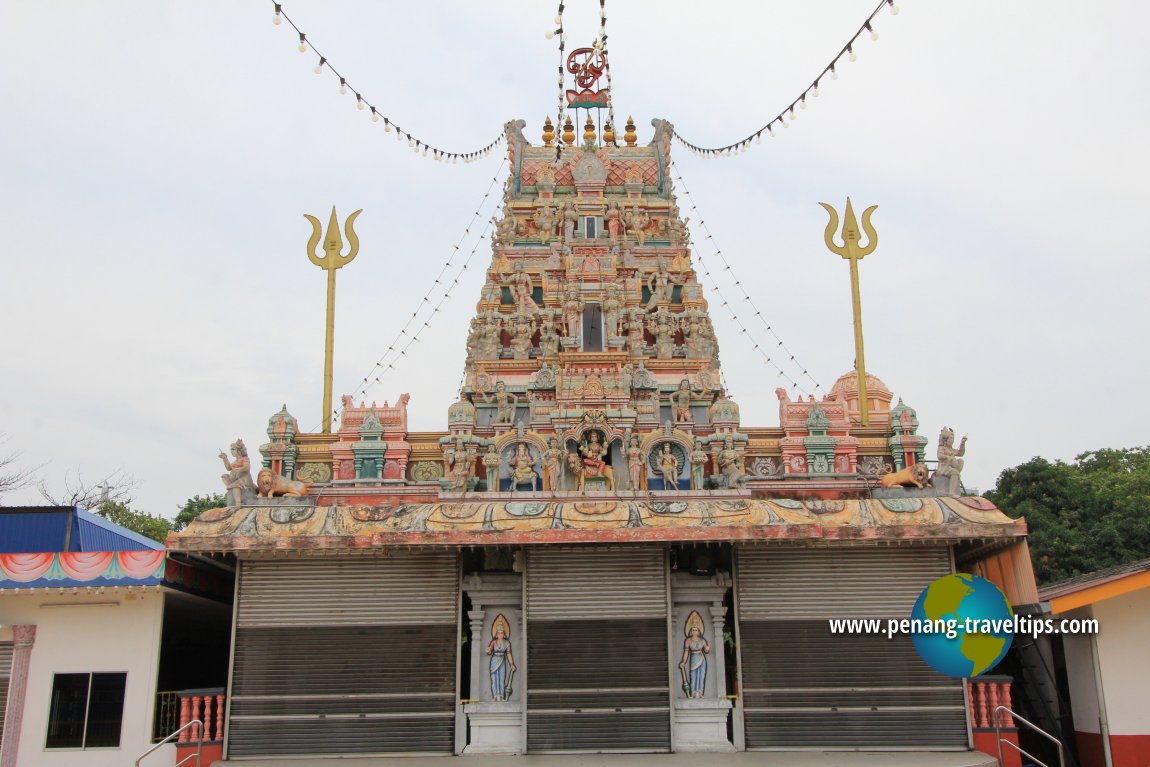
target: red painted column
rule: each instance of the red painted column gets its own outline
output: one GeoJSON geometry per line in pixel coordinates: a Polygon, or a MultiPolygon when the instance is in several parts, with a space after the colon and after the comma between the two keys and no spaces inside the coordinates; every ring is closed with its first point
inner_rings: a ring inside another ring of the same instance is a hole
{"type": "Polygon", "coordinates": [[[216,726],[214,736],[211,740],[220,741],[223,739],[224,725],[225,696],[222,694],[215,696],[216,704],[216,726]]]}
{"type": "MultiPolygon", "coordinates": [[[[182,728],[192,720],[191,711],[191,702],[189,697],[180,696],[180,727],[182,728]]],[[[177,740],[180,743],[188,741],[189,737],[189,730],[181,730],[177,740]]]]}
{"type": "Polygon", "coordinates": [[[3,731],[3,742],[0,748],[0,767],[16,767],[18,750],[32,648],[35,641],[36,625],[14,625],[13,663],[10,677],[7,708],[3,731]]]}

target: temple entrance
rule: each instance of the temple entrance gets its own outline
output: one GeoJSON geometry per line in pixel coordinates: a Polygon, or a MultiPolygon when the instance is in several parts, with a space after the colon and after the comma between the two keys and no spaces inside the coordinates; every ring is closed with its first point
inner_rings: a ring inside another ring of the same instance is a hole
{"type": "Polygon", "coordinates": [[[968,747],[963,681],[939,675],[921,660],[909,636],[859,635],[830,635],[828,618],[907,618],[921,590],[937,578],[953,571],[947,548],[863,550],[788,550],[744,546],[738,549],[736,579],[739,638],[746,747],[752,749],[803,747],[883,748],[892,747],[968,747]]]}
{"type": "Polygon", "coordinates": [[[668,606],[666,549],[649,547],[585,547],[528,549],[527,554],[527,751],[532,752],[632,752],[670,750],[670,687],[668,669],[668,606]]]}
{"type": "Polygon", "coordinates": [[[400,553],[379,558],[240,561],[227,751],[227,758],[401,753],[450,754],[454,752],[457,707],[456,684],[458,658],[459,565],[457,553],[400,553]]]}

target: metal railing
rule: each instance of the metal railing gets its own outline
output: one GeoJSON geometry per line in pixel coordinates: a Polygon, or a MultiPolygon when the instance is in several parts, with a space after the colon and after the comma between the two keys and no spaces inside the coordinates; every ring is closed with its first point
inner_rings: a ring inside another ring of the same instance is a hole
{"type": "Polygon", "coordinates": [[[180,703],[177,691],[161,691],[157,693],[152,742],[157,743],[180,724],[180,703]]]}
{"type": "Polygon", "coordinates": [[[995,735],[997,742],[997,756],[1000,767],[1004,767],[1003,744],[1006,744],[1031,760],[1040,767],[1052,767],[1025,750],[1018,745],[1002,737],[1001,733],[1003,717],[999,716],[1000,712],[1005,713],[1010,719],[1024,724],[1033,732],[1051,741],[1057,749],[1059,767],[1065,767],[1065,758],[1063,745],[1061,741],[1052,735],[1005,706],[999,705],[994,710],[995,735]]]}
{"type": "Polygon", "coordinates": [[[198,735],[196,739],[197,747],[196,752],[177,762],[174,767],[180,767],[194,759],[196,767],[200,767],[203,743],[204,723],[199,720],[192,720],[171,733],[135,760],[135,767],[140,767],[142,761],[163,746],[177,738],[186,730],[198,725],[198,735]]]}

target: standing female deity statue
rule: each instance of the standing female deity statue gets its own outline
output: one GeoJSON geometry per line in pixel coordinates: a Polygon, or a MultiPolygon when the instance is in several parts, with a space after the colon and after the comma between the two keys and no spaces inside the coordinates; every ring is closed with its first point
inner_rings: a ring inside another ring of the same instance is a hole
{"type": "Polygon", "coordinates": [[[630,483],[630,490],[642,490],[643,470],[644,459],[638,436],[632,436],[630,440],[627,452],[627,459],[630,483]]]}
{"type": "Polygon", "coordinates": [[[678,484],[679,468],[678,459],[672,449],[671,443],[665,442],[662,447],[662,451],[659,455],[658,462],[658,469],[663,481],[664,489],[669,490],[678,490],[678,484]]]}
{"type": "Polygon", "coordinates": [[[559,490],[562,457],[563,453],[556,438],[552,437],[549,441],[548,448],[545,452],[543,458],[544,480],[544,489],[554,491],[559,490]]]}
{"type": "Polygon", "coordinates": [[[621,219],[618,204],[613,202],[609,206],[605,215],[607,229],[610,237],[610,241],[614,244],[618,242],[623,228],[623,223],[621,219]]]}
{"type": "Polygon", "coordinates": [[[486,470],[486,474],[487,488],[489,492],[498,492],[500,489],[500,479],[499,474],[500,458],[496,450],[496,445],[492,443],[483,457],[483,463],[486,470]]]}
{"type": "Polygon", "coordinates": [[[681,671],[683,683],[682,688],[688,698],[704,698],[707,667],[707,656],[711,651],[711,646],[703,635],[703,622],[697,612],[692,612],[688,619],[682,658],[678,666],[681,671]]]}
{"type": "Polygon", "coordinates": [[[602,306],[605,320],[605,335],[608,337],[615,337],[619,335],[619,321],[622,304],[620,298],[618,286],[613,283],[607,285],[605,298],[602,306]]]}
{"type": "Polygon", "coordinates": [[[505,617],[499,614],[492,626],[492,638],[485,650],[486,655],[490,656],[489,667],[490,685],[492,700],[497,702],[508,700],[512,692],[512,679],[517,667],[514,661],[512,648],[509,638],[509,627],[505,617]]]}
{"type": "Polygon", "coordinates": [[[579,288],[577,284],[572,283],[567,286],[564,307],[566,316],[567,332],[567,336],[578,338],[581,333],[581,321],[584,304],[579,295],[579,288]]]}
{"type": "Polygon", "coordinates": [[[548,356],[556,356],[559,352],[559,336],[556,330],[550,311],[545,311],[540,322],[540,347],[543,355],[548,356]]]}
{"type": "Polygon", "coordinates": [[[704,486],[704,468],[708,458],[706,453],[700,440],[695,440],[693,448],[688,457],[691,468],[691,488],[694,490],[701,490],[704,486]]]}

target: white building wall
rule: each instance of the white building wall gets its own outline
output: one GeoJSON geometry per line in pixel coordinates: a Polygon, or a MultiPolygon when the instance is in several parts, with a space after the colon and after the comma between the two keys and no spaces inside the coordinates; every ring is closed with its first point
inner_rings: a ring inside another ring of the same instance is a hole
{"type": "Polygon", "coordinates": [[[1150,651],[1146,648],[1150,637],[1150,589],[1143,589],[1128,594],[1093,604],[1094,617],[1099,620],[1099,633],[1097,639],[1109,725],[1111,735],[1150,735],[1150,707],[1146,704],[1147,681],[1150,676],[1150,651]]]}
{"type": "MultiPolygon", "coordinates": [[[[10,592],[0,595],[0,625],[36,624],[38,630],[32,650],[18,758],[20,767],[121,767],[133,764],[136,758],[150,747],[163,614],[163,596],[158,589],[123,589],[105,589],[103,593],[45,593],[37,588],[36,593],[10,592]],[[45,749],[52,686],[54,673],[127,672],[125,699],[120,747],[116,749],[81,750],[45,749]]],[[[170,765],[174,763],[174,748],[165,747],[166,753],[156,753],[144,765],[170,765]]]]}
{"type": "MultiPolygon", "coordinates": [[[[1074,729],[1079,732],[1100,734],[1099,708],[1096,690],[1093,656],[1090,637],[1086,635],[1064,635],[1062,639],[1069,685],[1069,694],[1073,715],[1074,729]]],[[[1068,618],[1087,619],[1091,617],[1090,607],[1086,607],[1057,616],[1057,618],[1068,618]]]]}

